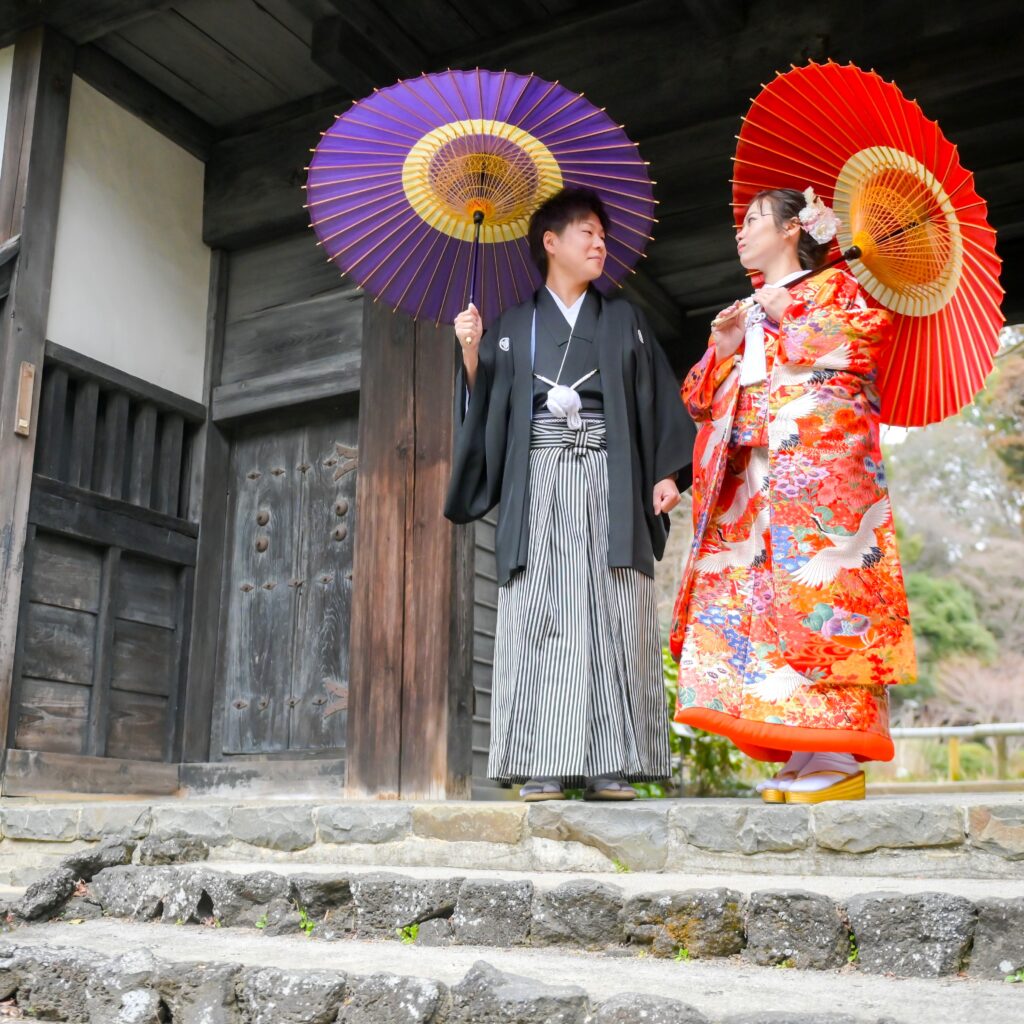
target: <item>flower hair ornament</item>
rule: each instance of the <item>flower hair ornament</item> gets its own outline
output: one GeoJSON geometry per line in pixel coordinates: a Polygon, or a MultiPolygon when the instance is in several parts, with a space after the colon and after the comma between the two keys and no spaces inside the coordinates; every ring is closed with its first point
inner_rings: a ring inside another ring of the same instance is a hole
{"type": "Polygon", "coordinates": [[[817,243],[822,244],[829,242],[836,237],[839,225],[839,220],[832,209],[816,196],[812,187],[804,189],[805,206],[800,210],[798,217],[802,227],[817,243]]]}

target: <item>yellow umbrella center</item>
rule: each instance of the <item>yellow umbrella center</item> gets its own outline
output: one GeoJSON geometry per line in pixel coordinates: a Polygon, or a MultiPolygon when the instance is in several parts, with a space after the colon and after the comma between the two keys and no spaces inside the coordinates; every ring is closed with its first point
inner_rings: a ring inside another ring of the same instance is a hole
{"type": "Polygon", "coordinates": [[[562,173],[550,150],[535,137],[511,124],[494,120],[478,119],[448,123],[424,135],[411,149],[403,165],[402,180],[406,197],[420,217],[435,229],[468,242],[474,237],[473,215],[478,211],[485,214],[480,237],[483,242],[505,242],[526,235],[531,214],[544,199],[562,189],[562,173]]]}
{"type": "Polygon", "coordinates": [[[911,155],[892,147],[880,146],[861,150],[850,157],[839,174],[835,188],[835,210],[840,219],[839,244],[843,249],[856,244],[861,250],[863,258],[851,262],[851,269],[868,293],[888,308],[909,316],[928,316],[940,310],[955,293],[963,267],[963,245],[960,227],[952,202],[935,175],[911,155]]]}

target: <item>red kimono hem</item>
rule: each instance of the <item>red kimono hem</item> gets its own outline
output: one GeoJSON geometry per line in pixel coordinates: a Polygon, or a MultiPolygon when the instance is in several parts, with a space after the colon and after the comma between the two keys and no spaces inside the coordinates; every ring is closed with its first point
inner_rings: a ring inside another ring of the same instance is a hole
{"type": "Polygon", "coordinates": [[[859,761],[891,761],[894,757],[894,746],[891,737],[855,730],[798,727],[751,721],[709,709],[693,707],[678,711],[674,717],[677,722],[727,737],[746,755],[759,761],[784,762],[796,751],[850,753],[859,761]]]}

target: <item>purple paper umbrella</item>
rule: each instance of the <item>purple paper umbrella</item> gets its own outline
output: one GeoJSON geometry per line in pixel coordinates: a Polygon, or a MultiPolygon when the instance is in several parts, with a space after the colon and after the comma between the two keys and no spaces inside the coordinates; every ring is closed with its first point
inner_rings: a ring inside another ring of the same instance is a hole
{"type": "Polygon", "coordinates": [[[633,268],[651,237],[655,201],[646,166],[621,127],[578,93],[536,77],[478,70],[434,73],[398,83],[357,102],[324,133],[308,168],[307,204],[313,228],[329,256],[369,294],[417,318],[450,323],[472,295],[487,324],[504,309],[529,297],[542,281],[529,255],[527,236],[530,215],[548,197],[566,186],[590,188],[602,198],[610,219],[605,270],[597,285],[606,293],[615,289],[633,268]]]}

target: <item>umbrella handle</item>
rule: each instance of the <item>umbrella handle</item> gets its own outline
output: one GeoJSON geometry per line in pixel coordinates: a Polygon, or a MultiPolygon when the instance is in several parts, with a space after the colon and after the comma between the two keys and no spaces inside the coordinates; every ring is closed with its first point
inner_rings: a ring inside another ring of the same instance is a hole
{"type": "Polygon", "coordinates": [[[479,253],[481,226],[484,220],[484,214],[482,210],[476,210],[473,215],[473,222],[475,226],[471,265],[468,304],[475,304],[477,285],[478,257],[479,253]]]}

